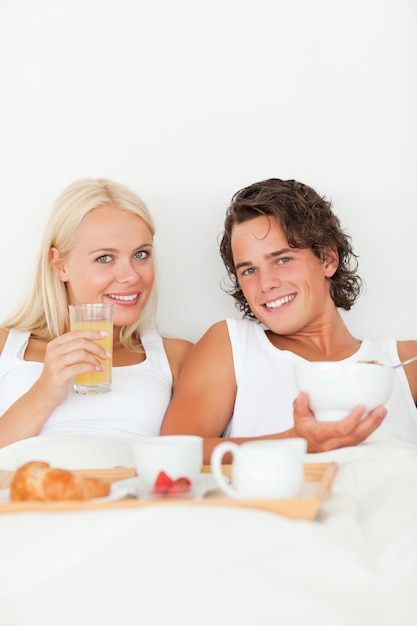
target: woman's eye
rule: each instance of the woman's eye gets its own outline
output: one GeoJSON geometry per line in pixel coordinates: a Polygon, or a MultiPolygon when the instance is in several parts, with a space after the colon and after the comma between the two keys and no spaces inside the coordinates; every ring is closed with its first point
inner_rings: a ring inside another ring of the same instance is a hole
{"type": "Polygon", "coordinates": [[[144,250],[140,250],[142,251],[138,251],[135,255],[135,258],[140,259],[144,259],[148,257],[149,256],[149,252],[144,250]]]}
{"type": "Polygon", "coordinates": [[[107,263],[111,261],[112,259],[113,258],[109,255],[103,255],[99,257],[98,257],[97,261],[100,263],[107,263]]]}

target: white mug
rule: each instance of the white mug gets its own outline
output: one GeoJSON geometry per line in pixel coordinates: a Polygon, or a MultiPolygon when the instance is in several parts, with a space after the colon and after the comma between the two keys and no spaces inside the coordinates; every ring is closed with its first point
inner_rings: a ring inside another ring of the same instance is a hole
{"type": "Polygon", "coordinates": [[[187,477],[192,483],[196,481],[201,471],[203,456],[203,437],[191,435],[167,435],[163,436],[146,437],[139,441],[133,443],[133,457],[136,470],[138,475],[145,486],[152,487],[160,471],[164,471],[171,479],[175,480],[181,477],[187,477]]]}
{"type": "Polygon", "coordinates": [[[294,498],[300,495],[304,479],[303,462],[307,447],[307,440],[300,438],[286,438],[288,439],[253,441],[238,445],[232,442],[221,442],[213,451],[211,458],[211,469],[220,489],[228,496],[236,499],[273,499],[294,498]],[[231,483],[230,485],[222,471],[222,462],[224,455],[228,452],[232,454],[232,463],[231,483]]]}

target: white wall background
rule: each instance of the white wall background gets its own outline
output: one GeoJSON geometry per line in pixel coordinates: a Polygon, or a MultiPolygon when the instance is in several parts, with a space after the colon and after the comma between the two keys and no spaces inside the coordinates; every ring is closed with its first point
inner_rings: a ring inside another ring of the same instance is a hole
{"type": "Polygon", "coordinates": [[[111,177],[133,188],[146,201],[156,221],[160,280],[160,322],[165,333],[196,340],[210,324],[229,315],[239,317],[231,299],[219,288],[224,275],[217,244],[226,206],[235,190],[268,177],[297,178],[333,199],[335,210],[353,238],[367,290],[346,318],[356,336],[394,335],[403,338],[417,337],[416,245],[417,121],[417,0],[86,0],[0,0],[0,187],[1,209],[0,252],[0,319],[16,306],[30,279],[43,225],[52,203],[67,184],[83,176],[111,177]]]}

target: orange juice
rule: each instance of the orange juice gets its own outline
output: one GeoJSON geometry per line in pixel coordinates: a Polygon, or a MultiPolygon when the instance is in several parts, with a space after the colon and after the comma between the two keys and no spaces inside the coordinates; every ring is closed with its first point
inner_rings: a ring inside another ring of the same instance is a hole
{"type": "MultiPolygon", "coordinates": [[[[110,354],[112,354],[113,340],[112,305],[98,305],[96,310],[92,305],[70,306],[70,314],[71,320],[70,325],[71,331],[84,329],[105,331],[107,336],[94,342],[101,346],[110,354]],[[101,315],[108,319],[100,319],[101,315]]],[[[102,360],[97,357],[98,361],[106,368],[102,371],[77,375],[74,380],[74,390],[78,393],[97,393],[110,391],[111,387],[112,359],[102,360]]]]}

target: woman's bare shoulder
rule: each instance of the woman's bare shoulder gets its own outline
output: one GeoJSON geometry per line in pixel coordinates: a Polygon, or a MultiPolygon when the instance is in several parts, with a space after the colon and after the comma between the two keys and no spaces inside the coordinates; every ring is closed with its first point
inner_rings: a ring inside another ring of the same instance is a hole
{"type": "Polygon", "coordinates": [[[194,344],[192,342],[184,339],[174,338],[163,338],[164,347],[169,358],[172,356],[179,356],[185,357],[185,356],[194,344]]]}
{"type": "Polygon", "coordinates": [[[3,349],[7,339],[9,332],[9,331],[5,329],[0,327],[0,353],[1,353],[3,349]]]}

